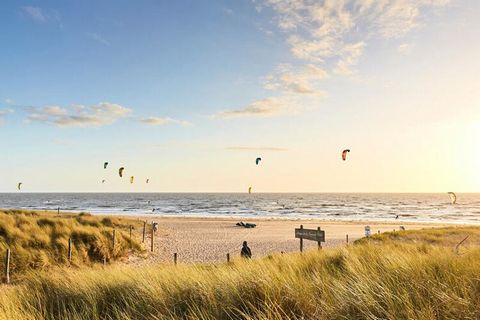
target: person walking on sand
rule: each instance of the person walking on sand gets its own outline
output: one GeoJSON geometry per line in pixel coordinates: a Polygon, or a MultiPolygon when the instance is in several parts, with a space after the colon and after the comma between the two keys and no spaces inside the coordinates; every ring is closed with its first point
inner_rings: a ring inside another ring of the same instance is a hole
{"type": "Polygon", "coordinates": [[[243,244],[241,251],[241,257],[246,258],[251,258],[252,256],[251,250],[248,246],[247,241],[244,241],[243,244]]]}

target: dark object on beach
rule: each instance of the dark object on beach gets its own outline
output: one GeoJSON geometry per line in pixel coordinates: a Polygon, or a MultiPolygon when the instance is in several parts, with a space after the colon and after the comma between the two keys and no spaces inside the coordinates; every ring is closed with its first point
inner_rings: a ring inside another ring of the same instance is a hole
{"type": "Polygon", "coordinates": [[[398,219],[399,217],[399,215],[396,215],[395,219],[398,219]]]}
{"type": "Polygon", "coordinates": [[[405,229],[405,227],[404,226],[400,226],[400,230],[404,231],[405,229]]]}
{"type": "Polygon", "coordinates": [[[155,232],[158,231],[158,223],[156,222],[152,222],[152,225],[153,229],[155,232]]]}
{"type": "Polygon", "coordinates": [[[250,259],[252,256],[251,250],[248,246],[247,241],[244,241],[243,244],[241,251],[241,257],[250,259]]]}
{"type": "Polygon", "coordinates": [[[241,226],[245,228],[255,228],[256,226],[256,224],[250,223],[239,222],[235,224],[238,226],[241,226]]]}

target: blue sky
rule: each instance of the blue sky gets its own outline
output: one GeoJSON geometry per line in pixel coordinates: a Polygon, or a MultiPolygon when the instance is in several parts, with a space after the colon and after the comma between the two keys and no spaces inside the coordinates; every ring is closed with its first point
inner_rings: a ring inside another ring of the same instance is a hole
{"type": "Polygon", "coordinates": [[[220,1],[4,1],[0,4],[0,135],[0,146],[5,154],[0,159],[0,191],[13,191],[21,180],[25,191],[185,191],[244,192],[250,185],[257,191],[346,191],[480,191],[480,154],[476,137],[480,136],[479,23],[480,3],[472,0],[389,0],[373,2],[356,0],[334,1],[284,0],[220,1]],[[115,175],[119,166],[126,166],[126,175],[138,178],[133,185],[115,175]],[[339,153],[345,148],[353,149],[347,162],[340,161],[339,153]],[[254,166],[256,156],[263,158],[261,166],[254,166]],[[110,169],[102,170],[103,161],[110,161],[110,169]]]}

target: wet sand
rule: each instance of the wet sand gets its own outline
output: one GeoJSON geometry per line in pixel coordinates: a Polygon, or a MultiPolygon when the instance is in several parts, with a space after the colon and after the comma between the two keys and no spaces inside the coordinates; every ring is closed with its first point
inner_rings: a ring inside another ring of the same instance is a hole
{"type": "MultiPolygon", "coordinates": [[[[300,224],[309,229],[315,229],[319,227],[325,231],[326,242],[321,244],[324,248],[346,245],[346,235],[349,235],[349,243],[364,236],[364,227],[369,224],[372,233],[399,230],[401,225],[408,229],[419,229],[446,226],[442,224],[391,222],[393,223],[358,221],[352,222],[312,220],[290,220],[250,219],[242,221],[258,224],[256,228],[248,229],[234,225],[240,220],[231,218],[188,218],[156,217],[149,216],[137,218],[148,221],[148,231],[152,221],[158,222],[159,228],[154,237],[154,252],[150,253],[150,232],[147,231],[147,237],[144,245],[148,252],[147,258],[130,258],[130,263],[139,264],[150,264],[162,262],[172,262],[174,253],[178,253],[178,263],[206,263],[226,261],[226,254],[229,253],[232,259],[239,257],[242,241],[247,241],[255,258],[274,253],[299,251],[299,239],[294,238],[294,229],[299,228],[300,224]]],[[[314,241],[304,240],[304,250],[316,249],[318,244],[314,241]]],[[[141,242],[141,230],[137,230],[136,235],[141,242]]]]}

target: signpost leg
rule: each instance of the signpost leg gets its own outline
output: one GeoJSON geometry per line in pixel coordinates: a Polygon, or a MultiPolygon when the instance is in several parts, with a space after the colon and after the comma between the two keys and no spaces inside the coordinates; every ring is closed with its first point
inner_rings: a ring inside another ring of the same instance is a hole
{"type": "MultiPolygon", "coordinates": [[[[317,244],[318,244],[318,248],[319,250],[322,249],[321,241],[318,241],[317,244]]],[[[320,233],[320,229],[321,230],[319,226],[317,229],[320,233]]]]}
{"type": "MultiPolygon", "coordinates": [[[[300,252],[303,252],[303,238],[300,238],[300,252]]],[[[300,229],[303,229],[303,225],[302,226],[301,224],[300,229]]]]}
{"type": "Polygon", "coordinates": [[[154,231],[155,233],[154,227],[154,223],[152,220],[151,236],[151,247],[150,249],[152,253],[154,250],[154,231]]]}
{"type": "Polygon", "coordinates": [[[71,263],[72,257],[72,241],[71,236],[68,241],[68,262],[71,263]]]}
{"type": "Polygon", "coordinates": [[[115,229],[113,229],[112,234],[112,251],[114,254],[115,250],[116,234],[116,233],[115,229]]]}
{"type": "Polygon", "coordinates": [[[129,227],[129,236],[130,248],[132,248],[132,228],[133,228],[131,224],[129,227]]]}

